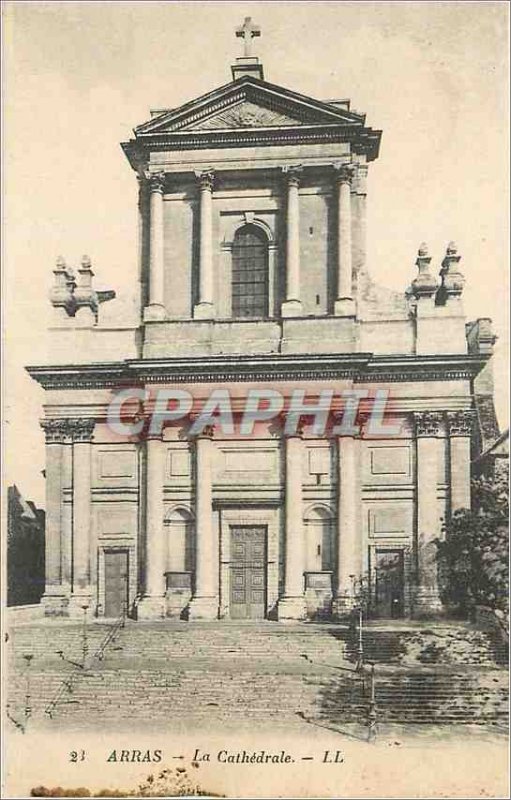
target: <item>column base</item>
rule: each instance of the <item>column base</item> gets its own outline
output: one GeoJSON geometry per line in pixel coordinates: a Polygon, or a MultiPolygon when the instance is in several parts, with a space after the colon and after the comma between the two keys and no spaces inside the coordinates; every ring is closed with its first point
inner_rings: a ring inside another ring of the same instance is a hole
{"type": "Polygon", "coordinates": [[[284,597],[279,600],[277,611],[277,618],[279,622],[286,622],[301,621],[307,618],[305,597],[303,596],[289,597],[284,597]]]}
{"type": "Polygon", "coordinates": [[[334,598],[332,602],[332,618],[341,619],[348,617],[353,609],[356,605],[356,601],[354,597],[350,595],[339,595],[334,598]]]}
{"type": "Polygon", "coordinates": [[[188,620],[211,620],[218,619],[219,613],[219,602],[217,597],[199,597],[193,597],[189,605],[188,616],[188,620]]]}
{"type": "Polygon", "coordinates": [[[193,318],[199,320],[211,320],[216,317],[214,304],[209,302],[199,302],[194,306],[193,313],[193,318]]]}
{"type": "Polygon", "coordinates": [[[413,618],[430,617],[436,617],[441,616],[444,612],[444,608],[439,596],[438,591],[435,587],[417,587],[414,592],[413,613],[413,618]]]}
{"type": "Polygon", "coordinates": [[[281,316],[285,318],[299,317],[303,315],[303,307],[301,301],[299,300],[290,299],[283,302],[281,306],[281,316]]]}
{"type": "Polygon", "coordinates": [[[166,311],[164,306],[160,304],[153,303],[145,307],[143,313],[143,318],[144,322],[159,321],[163,321],[166,317],[166,311]]]}
{"type": "Polygon", "coordinates": [[[75,618],[83,620],[84,616],[91,619],[95,613],[95,607],[93,601],[92,591],[84,590],[70,594],[68,608],[68,616],[71,618],[75,618]]]}
{"type": "Polygon", "coordinates": [[[165,596],[144,596],[137,606],[137,619],[142,621],[147,620],[163,619],[166,615],[165,596]]]}
{"type": "Polygon", "coordinates": [[[56,617],[68,616],[69,596],[69,591],[66,592],[65,588],[61,587],[49,587],[40,600],[43,607],[44,616],[51,617],[55,616],[56,617]]]}
{"type": "Polygon", "coordinates": [[[355,301],[351,298],[339,298],[335,301],[334,308],[334,316],[356,316],[356,306],[355,301]]]}

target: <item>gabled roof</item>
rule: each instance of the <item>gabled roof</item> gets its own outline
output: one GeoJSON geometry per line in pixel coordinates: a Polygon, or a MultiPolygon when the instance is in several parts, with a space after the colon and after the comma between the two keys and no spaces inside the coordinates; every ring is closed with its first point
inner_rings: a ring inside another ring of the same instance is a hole
{"type": "Polygon", "coordinates": [[[307,124],[341,124],[364,126],[365,116],[303,95],[250,76],[245,77],[228,83],[174,109],[166,111],[135,128],[137,137],[149,134],[158,134],[174,132],[182,130],[209,130],[217,128],[262,127],[272,127],[293,126],[307,124]]]}
{"type": "Polygon", "coordinates": [[[365,115],[350,110],[342,104],[320,101],[254,77],[247,74],[172,110],[165,110],[134,129],[135,139],[122,145],[134,169],[144,160],[143,152],[165,146],[174,149],[194,149],[204,147],[225,147],[235,143],[239,146],[289,141],[294,141],[298,136],[300,141],[349,141],[371,160],[377,157],[381,133],[365,127],[365,115]]]}

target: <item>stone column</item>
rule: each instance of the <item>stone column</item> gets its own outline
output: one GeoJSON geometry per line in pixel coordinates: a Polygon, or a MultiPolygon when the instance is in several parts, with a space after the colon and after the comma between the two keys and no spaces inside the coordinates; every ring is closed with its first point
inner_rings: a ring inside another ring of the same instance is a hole
{"type": "Polygon", "coordinates": [[[149,301],[148,294],[148,280],[147,273],[149,257],[149,225],[150,221],[149,212],[149,187],[148,182],[144,176],[138,176],[138,244],[138,286],[139,292],[137,313],[143,315],[143,310],[149,301]]]}
{"type": "Polygon", "coordinates": [[[166,566],[164,542],[164,516],[163,487],[165,463],[165,449],[160,435],[149,435],[146,441],[145,498],[146,541],[145,545],[145,588],[144,595],[137,609],[137,618],[142,619],[150,619],[161,618],[165,616],[165,572],[166,566]]]}
{"type": "Polygon", "coordinates": [[[84,419],[72,420],[73,450],[73,505],[72,518],[73,526],[72,592],[69,604],[69,615],[82,618],[84,614],[84,608],[87,607],[86,615],[93,615],[95,611],[93,607],[93,594],[91,583],[91,444],[95,423],[94,419],[84,419]]]}
{"type": "Polygon", "coordinates": [[[416,447],[416,508],[417,530],[416,534],[417,548],[417,582],[414,607],[414,616],[426,616],[440,612],[442,608],[438,590],[438,576],[435,539],[440,536],[440,511],[437,494],[438,474],[438,438],[443,415],[433,412],[416,412],[415,417],[416,447]]]}
{"type": "Polygon", "coordinates": [[[470,462],[472,421],[473,415],[471,410],[447,413],[450,447],[450,508],[451,514],[458,509],[466,508],[471,509],[471,487],[470,483],[471,477],[470,462]]]}
{"type": "Polygon", "coordinates": [[[360,578],[361,569],[360,558],[360,551],[358,539],[361,534],[358,528],[357,520],[358,502],[358,477],[357,473],[358,463],[357,455],[358,447],[358,440],[352,436],[337,437],[337,468],[338,472],[337,483],[337,564],[334,590],[333,613],[338,616],[342,616],[354,606],[354,579],[360,578]]]}
{"type": "Polygon", "coordinates": [[[304,540],[303,517],[302,480],[303,465],[302,461],[303,445],[301,434],[297,433],[285,435],[285,569],[284,594],[278,604],[278,621],[291,621],[304,619],[306,614],[304,590],[305,544],[304,540]]]}
{"type": "Polygon", "coordinates": [[[334,308],[335,315],[342,316],[355,316],[355,303],[353,298],[352,243],[351,196],[351,183],[355,170],[354,166],[350,164],[335,166],[336,172],[337,200],[337,297],[334,308]]]}
{"type": "Polygon", "coordinates": [[[199,187],[200,199],[199,266],[199,302],[194,306],[194,319],[211,319],[215,318],[214,297],[213,249],[213,225],[212,196],[214,181],[214,173],[212,170],[196,173],[199,187]]]}
{"type": "Polygon", "coordinates": [[[295,317],[302,315],[302,305],[300,295],[300,250],[299,227],[299,188],[302,166],[291,166],[283,168],[287,189],[286,244],[286,298],[281,307],[281,313],[283,317],[295,317]]]}
{"type": "Polygon", "coordinates": [[[45,590],[42,600],[45,616],[62,615],[66,613],[68,598],[68,590],[63,584],[63,571],[62,567],[63,549],[62,511],[63,455],[63,442],[65,434],[66,421],[61,419],[49,419],[41,421],[41,426],[45,432],[46,444],[46,463],[45,467],[46,485],[45,550],[45,590]]]}
{"type": "Polygon", "coordinates": [[[164,243],[163,220],[163,198],[165,179],[164,173],[158,173],[149,176],[150,204],[150,232],[149,277],[149,303],[144,312],[144,320],[149,321],[165,319],[164,296],[164,243]]]}
{"type": "Polygon", "coordinates": [[[195,522],[196,526],[195,571],[194,594],[190,604],[189,613],[189,619],[214,619],[218,617],[219,605],[218,582],[219,560],[218,544],[213,525],[212,492],[213,451],[214,445],[212,439],[214,431],[212,426],[208,426],[196,439],[195,446],[195,522]]]}

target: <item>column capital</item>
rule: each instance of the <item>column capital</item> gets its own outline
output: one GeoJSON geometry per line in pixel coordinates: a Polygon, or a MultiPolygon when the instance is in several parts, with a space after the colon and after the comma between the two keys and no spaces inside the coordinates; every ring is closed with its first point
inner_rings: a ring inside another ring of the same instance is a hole
{"type": "Polygon", "coordinates": [[[286,165],[281,168],[284,176],[287,181],[287,186],[293,186],[298,187],[303,173],[303,165],[286,165]]]}
{"type": "Polygon", "coordinates": [[[206,170],[200,171],[195,171],[195,176],[201,192],[207,191],[212,192],[214,185],[216,175],[214,169],[210,169],[206,170]]]}
{"type": "Polygon", "coordinates": [[[452,437],[458,436],[463,437],[468,437],[471,435],[474,416],[474,412],[470,410],[465,411],[447,412],[447,416],[449,435],[452,437]]]}
{"type": "Polygon", "coordinates": [[[87,443],[92,441],[95,424],[95,418],[80,418],[69,420],[68,422],[73,440],[76,443],[87,443]]]}
{"type": "Polygon", "coordinates": [[[437,437],[442,423],[442,414],[438,412],[414,412],[415,432],[417,437],[437,437]]]}
{"type": "Polygon", "coordinates": [[[48,444],[53,444],[62,443],[72,437],[72,428],[68,419],[61,418],[57,419],[44,419],[40,421],[40,427],[44,430],[46,442],[48,444]]]}
{"type": "Polygon", "coordinates": [[[202,439],[214,439],[215,427],[214,423],[210,424],[204,425],[202,429],[196,432],[191,433],[190,430],[194,425],[200,418],[200,415],[196,414],[190,414],[189,417],[190,424],[186,436],[186,438],[196,441],[202,439]]]}
{"type": "Polygon", "coordinates": [[[163,194],[165,185],[165,172],[157,172],[159,173],[147,174],[146,176],[149,187],[151,193],[158,193],[163,194]]]}
{"type": "Polygon", "coordinates": [[[335,176],[336,183],[339,185],[344,184],[351,184],[352,181],[356,173],[356,166],[350,163],[344,163],[336,162],[332,164],[335,176]]]}

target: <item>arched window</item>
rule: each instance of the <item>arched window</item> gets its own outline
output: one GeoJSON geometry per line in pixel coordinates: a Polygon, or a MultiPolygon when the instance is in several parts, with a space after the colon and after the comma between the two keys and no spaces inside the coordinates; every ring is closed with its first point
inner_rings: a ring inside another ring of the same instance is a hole
{"type": "Polygon", "coordinates": [[[260,228],[252,224],[247,224],[237,230],[234,239],[232,251],[232,317],[242,318],[264,317],[268,315],[268,242],[265,234],[260,228]]]}

